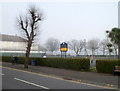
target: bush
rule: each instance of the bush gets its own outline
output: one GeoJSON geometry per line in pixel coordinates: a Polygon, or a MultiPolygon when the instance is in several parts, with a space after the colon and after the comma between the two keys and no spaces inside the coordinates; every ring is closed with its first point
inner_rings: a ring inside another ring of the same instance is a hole
{"type": "Polygon", "coordinates": [[[41,64],[43,66],[47,66],[51,67],[62,68],[76,70],[83,70],[81,69],[85,70],[89,70],[90,66],[89,59],[77,59],[73,58],[75,59],[65,58],[47,58],[43,60],[40,61],[42,61],[41,64]]]}
{"type": "MultiPolygon", "coordinates": [[[[29,63],[30,65],[32,60],[36,60],[38,66],[45,66],[59,68],[67,69],[78,70],[89,70],[90,68],[90,64],[89,59],[85,59],[75,58],[39,58],[35,57],[37,58],[33,57],[35,58],[30,58],[30,59],[29,63]]],[[[11,62],[11,58],[9,57],[2,57],[2,61],[7,62],[11,62]]],[[[26,58],[23,57],[19,57],[19,61],[18,62],[19,64],[23,64],[24,63],[24,59],[26,58]]]]}
{"type": "Polygon", "coordinates": [[[97,72],[104,73],[112,73],[114,66],[119,65],[120,67],[120,60],[97,60],[96,62],[96,66],[97,72]]]}
{"type": "Polygon", "coordinates": [[[12,62],[12,58],[7,56],[2,56],[2,62],[8,62],[12,62]],[[3,60],[4,60],[5,61],[3,61],[3,60]]]}
{"type": "MultiPolygon", "coordinates": [[[[2,56],[2,62],[10,62],[11,64],[12,60],[12,57],[6,56],[2,56]]],[[[19,64],[23,64],[24,62],[24,57],[19,57],[18,62],[19,64]]]]}

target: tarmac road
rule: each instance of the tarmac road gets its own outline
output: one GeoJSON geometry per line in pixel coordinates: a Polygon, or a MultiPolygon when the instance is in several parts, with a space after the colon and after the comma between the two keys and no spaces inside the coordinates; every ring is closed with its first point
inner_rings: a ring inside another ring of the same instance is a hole
{"type": "Polygon", "coordinates": [[[101,86],[90,84],[79,82],[74,81],[67,79],[68,80],[57,77],[55,77],[47,75],[41,74],[30,72],[20,70],[6,67],[2,67],[4,68],[0,68],[2,69],[2,73],[0,73],[1,76],[2,74],[2,89],[115,89],[113,88],[101,86]]]}

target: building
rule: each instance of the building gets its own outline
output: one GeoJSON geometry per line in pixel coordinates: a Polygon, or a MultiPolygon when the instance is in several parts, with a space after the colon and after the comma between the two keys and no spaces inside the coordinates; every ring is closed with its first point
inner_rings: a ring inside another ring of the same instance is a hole
{"type": "MultiPolygon", "coordinates": [[[[14,53],[21,53],[19,54],[24,55],[25,54],[27,42],[26,43],[27,40],[21,37],[16,35],[17,36],[2,34],[0,34],[0,48],[3,55],[4,55],[4,54],[9,56],[14,53]]],[[[33,44],[31,48],[31,53],[38,53],[38,44],[33,44]]]]}
{"type": "Polygon", "coordinates": [[[1,37],[0,44],[0,49],[2,49],[2,51],[25,51],[25,48],[26,44],[25,46],[26,40],[18,36],[14,36],[10,35],[0,34],[0,39],[1,37]]]}

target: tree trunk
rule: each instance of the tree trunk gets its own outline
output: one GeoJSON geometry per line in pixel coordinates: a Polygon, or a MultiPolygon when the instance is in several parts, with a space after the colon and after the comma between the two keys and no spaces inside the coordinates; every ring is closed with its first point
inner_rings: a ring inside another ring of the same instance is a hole
{"type": "Polygon", "coordinates": [[[79,55],[79,51],[75,51],[77,57],[79,55]]]}
{"type": "Polygon", "coordinates": [[[103,57],[105,54],[105,48],[103,46],[103,57]]]}
{"type": "Polygon", "coordinates": [[[77,54],[76,52],[76,56],[79,56],[78,52],[77,54]]]}
{"type": "Polygon", "coordinates": [[[29,57],[27,52],[26,54],[24,66],[24,68],[28,68],[29,57]]]}
{"type": "Polygon", "coordinates": [[[52,57],[54,55],[54,51],[52,51],[52,57]]]}
{"type": "Polygon", "coordinates": [[[109,52],[109,56],[111,56],[111,52],[109,52]]]}
{"type": "Polygon", "coordinates": [[[117,49],[114,45],[115,54],[117,57],[117,49]]]}
{"type": "Polygon", "coordinates": [[[31,42],[32,44],[31,40],[29,43],[28,41],[28,44],[26,52],[25,59],[24,68],[28,68],[29,61],[29,57],[31,48],[31,42]]]}
{"type": "Polygon", "coordinates": [[[94,54],[94,50],[92,48],[92,57],[94,54]]]}
{"type": "Polygon", "coordinates": [[[120,59],[120,43],[118,46],[118,59],[120,59]]]}

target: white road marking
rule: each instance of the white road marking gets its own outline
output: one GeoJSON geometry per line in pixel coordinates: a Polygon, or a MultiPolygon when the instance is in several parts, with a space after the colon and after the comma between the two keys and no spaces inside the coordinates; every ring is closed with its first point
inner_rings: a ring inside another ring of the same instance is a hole
{"type": "Polygon", "coordinates": [[[31,74],[40,76],[45,77],[51,78],[54,79],[61,80],[74,83],[81,84],[89,86],[98,87],[106,89],[119,89],[117,87],[113,87],[103,86],[95,84],[90,83],[92,84],[88,83],[81,82],[70,80],[65,80],[62,78],[48,75],[37,73],[32,72],[28,71],[21,70],[13,68],[6,67],[0,66],[1,67],[7,69],[13,70],[17,71],[31,74]]]}
{"type": "Polygon", "coordinates": [[[0,75],[5,75],[2,73],[0,73],[0,75]]]}
{"type": "Polygon", "coordinates": [[[49,89],[49,88],[39,85],[38,85],[34,83],[29,82],[18,78],[14,78],[15,80],[23,82],[31,85],[45,89],[49,89]]]}

